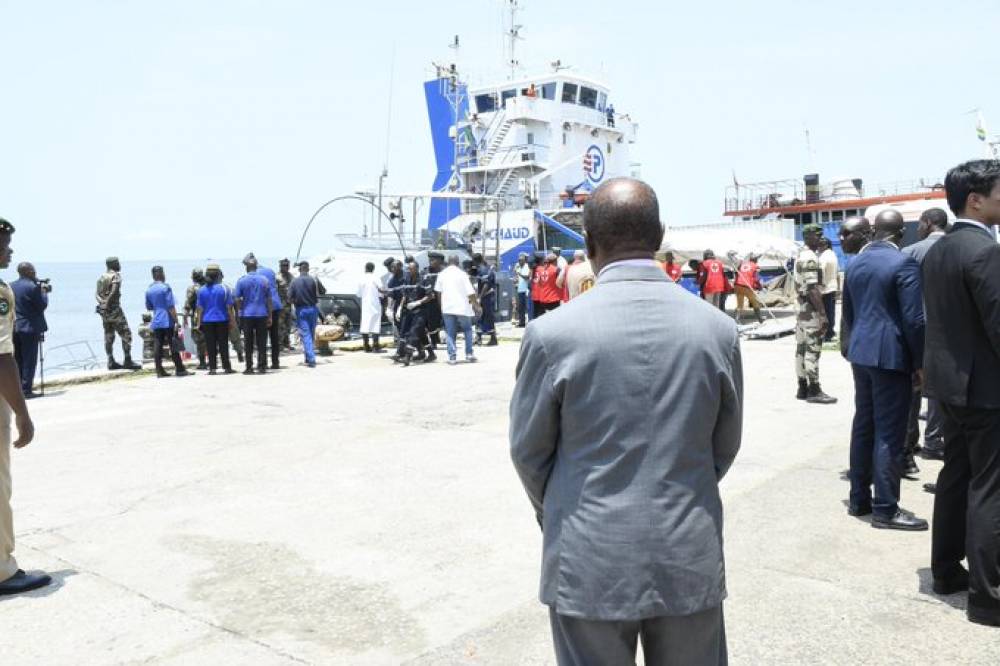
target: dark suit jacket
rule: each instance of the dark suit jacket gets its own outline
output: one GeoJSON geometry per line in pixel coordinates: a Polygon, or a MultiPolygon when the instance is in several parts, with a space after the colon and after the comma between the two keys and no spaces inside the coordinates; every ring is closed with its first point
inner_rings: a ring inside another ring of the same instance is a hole
{"type": "Polygon", "coordinates": [[[921,295],[920,267],[914,259],[902,253],[893,244],[883,241],[875,241],[851,262],[846,274],[844,290],[842,319],[849,334],[846,357],[852,363],[867,367],[910,373],[923,367],[925,324],[921,295]]]}
{"type": "Polygon", "coordinates": [[[39,335],[47,331],[47,324],[44,316],[44,312],[48,304],[47,296],[38,284],[29,279],[21,278],[10,284],[15,296],[15,303],[16,317],[14,329],[16,333],[39,335]]]}
{"type": "Polygon", "coordinates": [[[931,248],[923,262],[924,296],[927,310],[926,395],[949,405],[988,409],[1000,409],[1000,247],[988,232],[970,224],[957,222],[949,233],[931,248]]]}

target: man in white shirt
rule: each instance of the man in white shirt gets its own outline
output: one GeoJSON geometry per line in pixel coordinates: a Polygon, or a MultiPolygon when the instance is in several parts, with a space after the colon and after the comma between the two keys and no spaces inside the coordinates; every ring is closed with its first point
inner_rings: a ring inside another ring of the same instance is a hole
{"type": "Polygon", "coordinates": [[[820,267],[823,273],[823,278],[822,298],[828,322],[828,326],[824,341],[832,341],[834,337],[836,317],[836,300],[839,289],[839,265],[837,257],[833,250],[831,241],[824,236],[821,240],[821,247],[822,251],[819,256],[820,267]]]}
{"type": "Polygon", "coordinates": [[[356,294],[361,303],[361,319],[359,329],[362,336],[365,353],[381,353],[381,348],[379,341],[379,337],[381,329],[382,309],[381,297],[382,293],[382,281],[374,275],[375,263],[367,262],[365,268],[365,275],[358,288],[356,294]],[[374,347],[369,340],[370,336],[374,338],[374,347]]]}
{"type": "Polygon", "coordinates": [[[438,274],[434,289],[438,294],[445,326],[449,365],[455,365],[457,361],[457,351],[456,338],[460,327],[465,341],[465,360],[471,363],[476,361],[473,351],[473,335],[472,326],[478,304],[475,291],[467,273],[459,269],[459,259],[457,255],[450,255],[447,260],[448,266],[438,274]]]}

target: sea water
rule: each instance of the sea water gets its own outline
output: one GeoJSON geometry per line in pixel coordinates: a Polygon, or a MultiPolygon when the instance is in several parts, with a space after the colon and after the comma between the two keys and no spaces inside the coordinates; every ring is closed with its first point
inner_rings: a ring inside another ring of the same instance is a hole
{"type": "MultiPolygon", "coordinates": [[[[101,317],[95,312],[97,279],[106,271],[102,261],[94,262],[34,262],[38,278],[51,280],[52,290],[45,315],[49,328],[43,346],[46,377],[54,377],[77,368],[75,361],[93,355],[98,369],[106,366],[101,317]]],[[[197,267],[203,270],[208,263],[218,263],[224,272],[226,282],[232,286],[245,271],[240,259],[202,260],[122,261],[122,304],[132,335],[132,357],[138,363],[142,357],[142,339],[137,335],[145,308],[145,293],[152,281],[150,270],[156,263],[164,267],[167,282],[172,288],[179,317],[181,317],[187,288],[191,283],[191,270],[197,267]]],[[[8,284],[18,278],[15,268],[18,261],[30,261],[30,258],[14,256],[11,267],[0,274],[8,284]]],[[[116,337],[114,351],[116,359],[122,362],[121,340],[116,337]]],[[[262,265],[277,270],[277,259],[262,259],[262,265]]]]}

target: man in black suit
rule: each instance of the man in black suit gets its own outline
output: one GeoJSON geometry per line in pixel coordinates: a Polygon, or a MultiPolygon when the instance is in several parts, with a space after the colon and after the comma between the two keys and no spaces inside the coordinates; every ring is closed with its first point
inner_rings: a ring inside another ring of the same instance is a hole
{"type": "Polygon", "coordinates": [[[943,595],[969,589],[967,612],[970,622],[1000,627],[1000,249],[990,227],[1000,225],[1000,160],[974,160],[955,167],[946,176],[945,183],[948,205],[958,218],[950,231],[929,250],[921,268],[926,279],[924,297],[928,323],[925,354],[926,394],[939,402],[944,416],[944,465],[937,479],[932,538],[932,568],[935,592],[943,595]],[[967,557],[968,573],[960,564],[967,557]]]}
{"type": "Polygon", "coordinates": [[[16,316],[14,332],[15,359],[18,366],[22,389],[25,398],[34,397],[33,384],[38,358],[39,346],[47,329],[47,325],[44,314],[48,304],[48,285],[37,280],[35,268],[31,263],[23,262],[16,267],[20,278],[10,284],[15,296],[15,304],[16,316]]]}
{"type": "Polygon", "coordinates": [[[867,220],[849,221],[841,231],[842,246],[846,252],[858,254],[847,270],[843,291],[842,324],[848,336],[841,343],[843,355],[851,362],[855,388],[855,414],[852,427],[850,455],[851,488],[848,513],[853,516],[872,515],[871,525],[875,528],[906,530],[927,530],[928,522],[899,507],[900,479],[904,469],[904,448],[909,404],[913,385],[920,383],[924,345],[924,315],[921,299],[920,268],[916,261],[899,251],[905,221],[897,210],[888,210],[879,214],[874,221],[874,239],[858,248],[869,237],[867,220]]]}

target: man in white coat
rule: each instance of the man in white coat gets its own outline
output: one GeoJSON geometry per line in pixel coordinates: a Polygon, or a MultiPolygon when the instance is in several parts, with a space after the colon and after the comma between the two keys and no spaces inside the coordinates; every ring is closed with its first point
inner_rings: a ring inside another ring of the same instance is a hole
{"type": "Polygon", "coordinates": [[[357,296],[361,303],[361,319],[359,328],[362,335],[365,353],[382,353],[383,351],[379,343],[379,336],[381,328],[382,310],[381,296],[382,292],[381,282],[374,274],[375,264],[369,261],[365,266],[365,276],[358,287],[357,296]],[[369,337],[373,336],[372,342],[369,337]]]}

